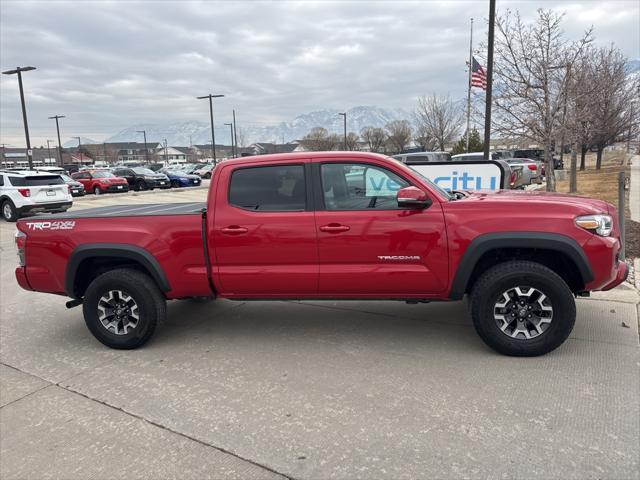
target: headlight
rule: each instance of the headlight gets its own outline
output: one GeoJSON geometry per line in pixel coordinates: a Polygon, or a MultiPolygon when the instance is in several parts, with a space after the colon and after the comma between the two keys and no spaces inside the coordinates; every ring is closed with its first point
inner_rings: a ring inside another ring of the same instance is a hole
{"type": "Polygon", "coordinates": [[[576,218],[575,221],[576,225],[605,237],[610,235],[612,230],[613,225],[611,216],[607,215],[589,215],[587,216],[581,216],[576,218]]]}

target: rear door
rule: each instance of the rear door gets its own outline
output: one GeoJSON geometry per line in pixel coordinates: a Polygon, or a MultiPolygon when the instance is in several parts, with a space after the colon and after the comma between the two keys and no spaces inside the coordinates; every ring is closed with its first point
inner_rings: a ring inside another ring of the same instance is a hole
{"type": "Polygon", "coordinates": [[[397,207],[396,192],[412,183],[400,174],[380,165],[345,161],[344,162],[318,163],[313,165],[317,210],[319,269],[319,295],[335,297],[353,297],[382,296],[397,297],[436,294],[446,289],[448,278],[448,252],[443,212],[439,202],[435,198],[432,205],[425,209],[407,209],[397,207]]]}
{"type": "Polygon", "coordinates": [[[317,294],[318,272],[318,261],[314,213],[311,208],[309,162],[296,160],[263,166],[259,164],[239,165],[219,165],[220,173],[214,179],[217,183],[215,195],[215,210],[213,226],[209,227],[208,241],[214,256],[211,260],[214,267],[214,276],[223,293],[232,297],[298,297],[317,294]]]}

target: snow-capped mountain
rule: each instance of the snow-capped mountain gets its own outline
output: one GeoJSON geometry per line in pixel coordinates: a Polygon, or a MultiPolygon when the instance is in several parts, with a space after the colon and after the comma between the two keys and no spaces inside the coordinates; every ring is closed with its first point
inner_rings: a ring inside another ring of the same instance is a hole
{"type": "MultiPolygon", "coordinates": [[[[329,132],[342,133],[343,129],[343,117],[338,115],[339,110],[321,110],[300,115],[288,122],[265,126],[244,126],[239,121],[238,126],[246,145],[257,142],[287,142],[300,139],[314,127],[325,127],[329,132]]],[[[137,132],[145,129],[148,142],[160,142],[166,139],[168,144],[176,146],[187,146],[191,144],[205,144],[211,142],[210,123],[197,121],[178,122],[134,125],[123,130],[106,140],[107,142],[142,141],[142,134],[137,132]]],[[[347,110],[347,131],[359,132],[365,126],[383,127],[389,122],[395,120],[411,119],[410,113],[401,109],[390,109],[372,106],[359,106],[347,110]]],[[[216,144],[230,144],[230,134],[229,127],[216,124],[216,144]]]]}
{"type": "MultiPolygon", "coordinates": [[[[73,138],[63,143],[63,148],[71,148],[76,147],[78,146],[78,142],[77,138],[73,138]]],[[[94,144],[99,143],[94,140],[86,137],[81,137],[81,144],[94,144]]]]}

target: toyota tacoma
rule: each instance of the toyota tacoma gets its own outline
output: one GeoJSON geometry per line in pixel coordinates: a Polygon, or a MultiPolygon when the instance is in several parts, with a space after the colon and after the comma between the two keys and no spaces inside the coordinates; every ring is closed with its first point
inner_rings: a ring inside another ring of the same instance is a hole
{"type": "Polygon", "coordinates": [[[19,284],[25,289],[67,296],[69,308],[81,304],[87,327],[100,342],[112,348],[127,349],[143,346],[165,318],[167,300],[203,297],[243,300],[286,299],[391,299],[409,302],[456,301],[468,295],[471,315],[477,334],[492,348],[506,355],[531,356],[547,353],[562,344],[572,330],[576,316],[575,296],[586,296],[591,291],[612,289],[626,278],[627,266],[620,258],[621,243],[615,208],[606,202],[587,198],[538,192],[445,191],[405,165],[382,155],[350,152],[309,152],[251,157],[221,162],[214,170],[206,203],[157,204],[104,207],[17,221],[16,242],[20,264],[15,273],[19,284]]]}

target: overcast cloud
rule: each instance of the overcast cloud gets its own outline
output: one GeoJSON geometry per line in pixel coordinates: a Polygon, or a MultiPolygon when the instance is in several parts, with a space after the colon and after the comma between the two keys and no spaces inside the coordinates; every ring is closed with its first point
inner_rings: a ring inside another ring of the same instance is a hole
{"type": "MultiPolygon", "coordinates": [[[[469,17],[476,18],[476,48],[485,37],[488,1],[356,2],[177,2],[165,1],[127,2],[0,1],[0,59],[2,71],[21,65],[34,65],[38,70],[23,75],[32,141],[37,146],[55,137],[55,124],[46,117],[59,113],[68,116],[63,121],[63,144],[72,134],[101,140],[132,124],[188,120],[208,120],[207,104],[193,97],[211,92],[227,95],[216,102],[217,121],[229,121],[231,109],[236,108],[245,125],[273,124],[312,110],[370,105],[412,109],[418,96],[434,92],[463,98],[466,89],[465,62],[468,55],[469,17]]],[[[569,37],[577,37],[593,23],[598,44],[616,43],[629,58],[640,58],[640,1],[587,2],[515,1],[498,0],[498,11],[517,8],[525,18],[532,18],[539,6],[566,12],[565,29],[569,37]]],[[[23,147],[24,140],[16,76],[0,76],[0,142],[23,147]]]]}

